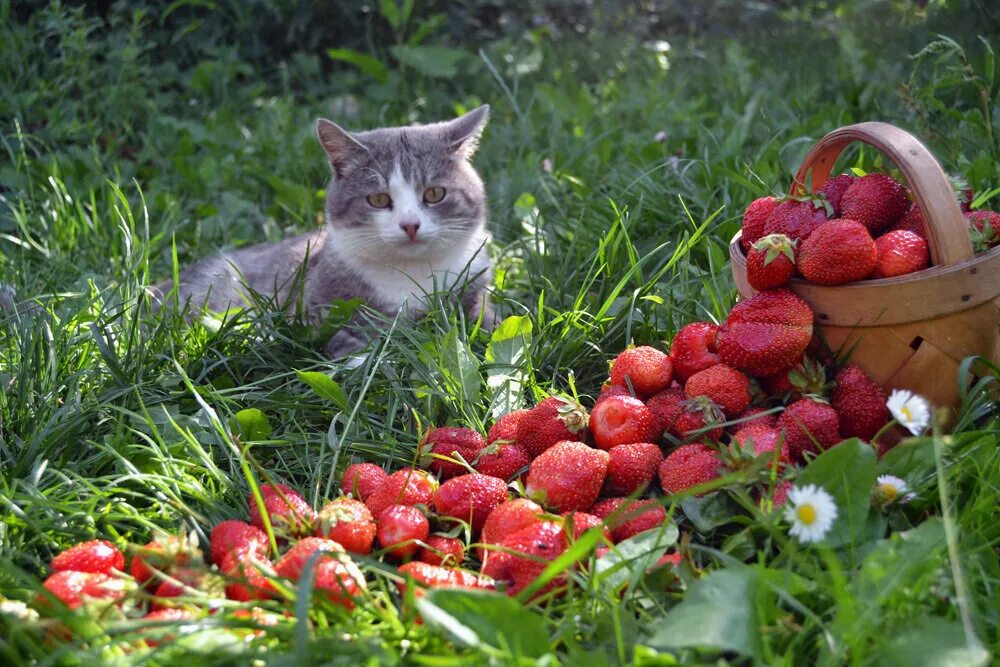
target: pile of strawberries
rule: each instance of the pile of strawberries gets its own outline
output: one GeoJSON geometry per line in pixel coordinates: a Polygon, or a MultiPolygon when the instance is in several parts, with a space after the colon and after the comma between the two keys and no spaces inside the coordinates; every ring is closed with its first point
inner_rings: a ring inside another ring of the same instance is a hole
{"type": "MultiPolygon", "coordinates": [[[[740,245],[747,257],[747,279],[755,290],[766,290],[783,286],[793,277],[800,276],[813,283],[832,286],[861,280],[893,277],[920,271],[930,266],[927,232],[921,209],[906,188],[888,175],[870,174],[861,177],[844,173],[827,181],[813,196],[765,197],[754,200],[744,212],[740,245]]],[[[1000,244],[1000,214],[992,211],[969,211],[972,192],[965,191],[962,206],[975,251],[980,252],[1000,244]]]]}

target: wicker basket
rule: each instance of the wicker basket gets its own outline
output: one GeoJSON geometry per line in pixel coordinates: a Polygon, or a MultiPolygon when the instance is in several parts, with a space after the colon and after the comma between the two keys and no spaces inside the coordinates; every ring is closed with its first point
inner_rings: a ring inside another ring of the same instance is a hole
{"type": "MultiPolygon", "coordinates": [[[[828,287],[796,279],[789,286],[815,310],[817,330],[832,350],[851,350],[850,357],[887,389],[908,388],[926,397],[935,405],[953,407],[959,404],[958,368],[963,358],[978,354],[1000,364],[1000,246],[974,257],[966,223],[942,168],[924,145],[907,132],[886,123],[868,122],[839,128],[825,136],[809,151],[797,173],[790,192],[803,191],[810,171],[813,192],[825,183],[839,155],[848,144],[859,140],[879,150],[899,167],[923,212],[933,267],[915,274],[828,287]]],[[[746,279],[746,260],[736,235],[730,245],[733,275],[742,297],[755,294],[746,279]]]]}

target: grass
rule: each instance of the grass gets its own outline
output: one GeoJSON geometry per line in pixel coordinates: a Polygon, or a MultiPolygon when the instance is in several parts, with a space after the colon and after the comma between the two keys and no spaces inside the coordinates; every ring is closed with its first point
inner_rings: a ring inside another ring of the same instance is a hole
{"type": "MultiPolygon", "coordinates": [[[[687,321],[722,319],[735,300],[726,247],[749,200],[784,188],[810,144],[834,127],[875,117],[905,126],[925,138],[946,169],[983,193],[1000,184],[994,56],[996,17],[975,4],[918,11],[907,3],[867,2],[810,11],[755,9],[756,30],[730,22],[689,31],[672,23],[655,30],[632,15],[598,15],[636,30],[578,35],[558,20],[458,44],[450,77],[377,43],[370,49],[383,65],[372,76],[323,54],[337,42],[270,55],[258,41],[225,41],[222,17],[252,22],[245,14],[183,8],[173,15],[154,3],[95,14],[57,4],[33,10],[1,2],[0,105],[3,150],[0,162],[0,278],[39,309],[31,316],[0,315],[0,592],[11,600],[32,600],[50,557],[77,540],[102,536],[122,544],[145,544],[155,528],[203,532],[219,519],[245,516],[251,487],[268,479],[291,483],[315,502],[332,497],[337,473],[352,459],[400,465],[412,460],[421,425],[489,426],[493,415],[531,403],[549,390],[596,396],[610,359],[629,342],[663,344],[687,321]],[[489,189],[498,306],[510,319],[509,340],[491,339],[444,304],[420,322],[383,321],[385,334],[364,366],[352,370],[323,358],[315,332],[294,319],[270,313],[193,326],[171,314],[142,325],[143,287],[219,247],[275,239],[316,225],[327,171],[310,126],[318,114],[356,128],[446,117],[487,100],[494,110],[477,162],[489,189]],[[334,379],[344,395],[332,401],[312,389],[299,374],[319,371],[334,379]],[[670,51],[648,44],[666,37],[670,51]]],[[[62,618],[72,637],[0,614],[0,654],[6,664],[315,664],[534,664],[539,661],[589,664],[943,664],[972,664],[1000,651],[996,511],[1000,476],[997,407],[973,390],[954,432],[918,439],[878,463],[853,445],[832,450],[801,474],[830,486],[843,509],[859,518],[838,546],[812,550],[792,543],[775,515],[760,511],[737,474],[715,495],[668,504],[689,560],[675,586],[642,573],[675,538],[671,533],[639,541],[599,565],[594,577],[572,572],[568,593],[544,606],[441,590],[428,595],[422,626],[398,606],[392,567],[364,559],[372,588],[352,614],[328,605],[296,607],[296,615],[249,644],[239,636],[254,624],[225,610],[152,652],[129,648],[157,631],[137,619],[62,618]],[[887,472],[907,478],[919,500],[886,516],[865,513],[873,476],[887,472]]],[[[367,19],[370,33],[417,49],[447,35],[430,13],[394,21],[386,9],[367,19]]],[[[872,168],[878,156],[854,150],[844,163],[872,168]]]]}

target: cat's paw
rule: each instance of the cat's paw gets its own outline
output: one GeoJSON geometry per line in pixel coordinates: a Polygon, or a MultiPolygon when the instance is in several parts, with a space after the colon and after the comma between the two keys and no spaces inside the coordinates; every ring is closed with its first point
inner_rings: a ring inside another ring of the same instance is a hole
{"type": "Polygon", "coordinates": [[[366,347],[367,341],[353,332],[346,329],[342,329],[330,338],[325,347],[325,351],[328,357],[332,359],[340,359],[345,357],[352,359],[360,356],[362,360],[355,362],[347,361],[355,364],[349,368],[355,368],[363,363],[366,355],[358,354],[366,347]]]}

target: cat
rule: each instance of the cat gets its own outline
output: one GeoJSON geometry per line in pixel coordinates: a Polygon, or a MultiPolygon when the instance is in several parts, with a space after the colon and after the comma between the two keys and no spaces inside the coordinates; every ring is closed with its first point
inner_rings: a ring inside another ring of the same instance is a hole
{"type": "MultiPolygon", "coordinates": [[[[486,292],[493,278],[487,253],[486,202],[484,184],[471,163],[491,109],[486,104],[453,120],[431,124],[348,132],[328,119],[317,119],[315,131],[332,170],[325,201],[325,224],[320,230],[282,241],[251,246],[227,252],[192,265],[180,273],[177,294],[178,303],[219,312],[238,307],[251,307],[246,288],[275,299],[280,306],[290,310],[298,306],[318,326],[332,300],[360,298],[370,307],[394,317],[401,309],[408,318],[422,314],[427,293],[446,289],[458,297],[469,316],[491,329],[495,318],[486,292]],[[301,289],[292,291],[301,273],[301,289]]],[[[340,329],[324,347],[331,359],[354,354],[367,346],[367,336],[353,326],[340,329]]],[[[153,294],[162,302],[173,287],[172,280],[153,286],[153,294]]]]}

